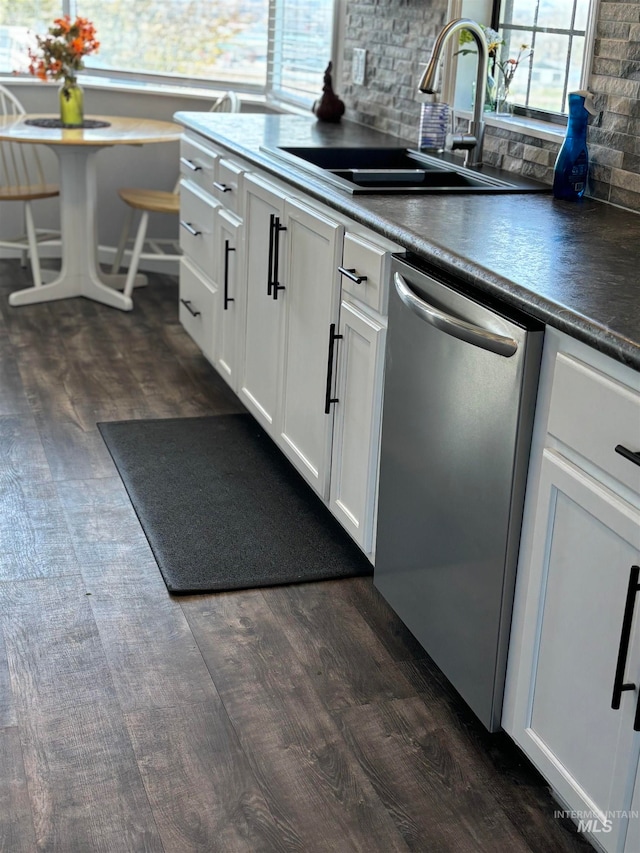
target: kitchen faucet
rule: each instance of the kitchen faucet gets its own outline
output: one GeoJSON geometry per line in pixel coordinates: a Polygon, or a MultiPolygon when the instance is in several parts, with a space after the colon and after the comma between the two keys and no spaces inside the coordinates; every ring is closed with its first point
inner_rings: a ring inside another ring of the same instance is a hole
{"type": "Polygon", "coordinates": [[[473,117],[469,124],[468,133],[453,135],[452,149],[466,149],[464,167],[480,165],[482,161],[482,150],[484,131],[484,122],[483,118],[488,67],[488,45],[484,31],[478,23],[470,19],[460,18],[451,21],[446,24],[436,39],[430,60],[425,70],[419,86],[419,92],[432,94],[436,92],[439,66],[445,44],[452,35],[466,29],[476,42],[478,60],[473,117]]]}

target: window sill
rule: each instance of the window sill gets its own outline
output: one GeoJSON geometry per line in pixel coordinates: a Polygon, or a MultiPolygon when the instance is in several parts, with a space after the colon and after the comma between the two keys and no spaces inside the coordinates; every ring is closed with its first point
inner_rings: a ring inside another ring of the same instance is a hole
{"type": "MultiPolygon", "coordinates": [[[[178,97],[195,102],[206,102],[207,106],[230,88],[236,92],[241,103],[247,112],[275,112],[308,115],[311,107],[293,104],[272,95],[268,96],[260,91],[242,90],[241,86],[236,89],[231,83],[228,87],[223,84],[207,86],[199,86],[159,80],[150,80],[84,73],[78,77],[83,88],[160,97],[178,97]]],[[[60,84],[54,81],[42,82],[29,75],[0,75],[0,84],[10,87],[33,86],[46,86],[56,89],[60,84]]]]}
{"type": "MultiPolygon", "coordinates": [[[[233,86],[216,86],[204,87],[177,84],[172,82],[163,82],[159,80],[149,81],[142,79],[128,79],[83,73],[79,75],[79,81],[84,89],[90,89],[116,91],[124,93],[152,95],[162,97],[173,97],[177,96],[189,99],[205,101],[209,103],[233,86]]],[[[0,84],[10,87],[35,86],[46,86],[52,89],[58,88],[60,84],[56,81],[42,82],[31,76],[25,75],[0,76],[0,84]]],[[[261,92],[241,91],[238,95],[242,103],[258,106],[267,105],[267,100],[261,92]]]]}
{"type": "MultiPolygon", "coordinates": [[[[529,136],[547,141],[560,143],[565,136],[566,130],[563,126],[521,116],[497,116],[492,113],[484,113],[484,119],[486,127],[494,127],[520,134],[529,136]]],[[[472,120],[473,115],[471,111],[460,110],[455,113],[457,118],[472,120]]]]}

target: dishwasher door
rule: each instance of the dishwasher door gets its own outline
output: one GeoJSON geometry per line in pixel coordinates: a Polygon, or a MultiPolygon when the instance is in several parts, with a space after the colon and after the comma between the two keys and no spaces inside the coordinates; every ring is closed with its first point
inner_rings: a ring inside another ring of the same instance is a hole
{"type": "Polygon", "coordinates": [[[423,271],[409,255],[393,258],[385,373],[378,516],[374,584],[486,727],[493,731],[499,729],[524,492],[544,327],[529,318],[500,314],[423,271]]]}

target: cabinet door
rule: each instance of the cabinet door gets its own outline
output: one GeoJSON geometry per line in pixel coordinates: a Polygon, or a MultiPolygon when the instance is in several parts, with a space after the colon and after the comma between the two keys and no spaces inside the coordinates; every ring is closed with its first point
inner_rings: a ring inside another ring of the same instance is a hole
{"type": "Polygon", "coordinates": [[[213,184],[213,191],[214,195],[226,209],[240,217],[242,216],[242,185],[244,170],[240,165],[224,157],[217,162],[217,179],[213,184]]]}
{"type": "Polygon", "coordinates": [[[640,562],[640,513],[552,450],[544,451],[535,523],[521,660],[516,662],[519,680],[513,730],[509,730],[570,808],[592,816],[582,826],[607,851],[620,851],[627,819],[614,816],[617,811],[630,809],[633,781],[631,771],[638,763],[640,736],[632,730],[640,681],[640,600],[635,601],[635,611],[624,675],[625,682],[636,684],[636,689],[623,692],[620,710],[612,709],[612,695],[632,567],[640,562]],[[611,827],[602,821],[611,817],[611,827]]]}
{"type": "Polygon", "coordinates": [[[632,801],[625,846],[624,849],[625,853],[637,853],[640,849],[640,765],[636,777],[634,793],[632,801]]]}
{"type": "Polygon", "coordinates": [[[215,179],[216,169],[219,153],[209,142],[187,131],[182,138],[180,146],[180,175],[182,179],[197,185],[204,193],[211,193],[215,179]]]}
{"type": "Polygon", "coordinates": [[[179,299],[179,318],[182,325],[199,347],[208,360],[213,363],[215,310],[219,295],[215,284],[208,279],[187,257],[181,257],[180,262],[179,299]]]}
{"type": "Polygon", "coordinates": [[[275,218],[281,220],[283,215],[284,197],[273,187],[254,176],[247,175],[244,182],[244,199],[246,295],[245,346],[239,395],[245,405],[267,431],[273,435],[278,388],[279,354],[282,329],[282,292],[273,286],[273,278],[282,279],[283,253],[287,236],[285,231],[275,231],[275,218]]]}
{"type": "Polygon", "coordinates": [[[195,185],[183,180],[180,184],[180,226],[179,237],[180,247],[184,255],[200,268],[208,278],[212,279],[214,275],[216,254],[214,238],[217,203],[213,198],[205,194],[195,185]]]}
{"type": "Polygon", "coordinates": [[[325,414],[325,402],[327,379],[327,351],[330,325],[337,321],[340,287],[338,270],[342,249],[343,225],[288,198],[285,204],[285,222],[287,241],[287,256],[284,298],[285,322],[278,441],[285,453],[322,497],[328,500],[332,423],[332,414],[325,414]]]}
{"type": "Polygon", "coordinates": [[[334,431],[332,453],[330,502],[333,513],[365,552],[369,554],[372,550],[377,485],[381,406],[386,328],[348,302],[343,301],[340,309],[339,340],[337,346],[334,431]]]}
{"type": "Polygon", "coordinates": [[[218,297],[215,321],[214,354],[214,365],[222,376],[234,390],[236,389],[238,360],[241,355],[242,344],[240,319],[243,305],[239,273],[241,258],[241,222],[222,208],[218,213],[216,237],[218,261],[217,282],[218,297]]]}

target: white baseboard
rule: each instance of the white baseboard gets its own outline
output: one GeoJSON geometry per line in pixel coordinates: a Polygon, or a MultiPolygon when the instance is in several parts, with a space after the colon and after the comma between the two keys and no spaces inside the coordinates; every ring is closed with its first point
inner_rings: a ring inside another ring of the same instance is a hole
{"type": "MultiPolygon", "coordinates": [[[[169,275],[178,276],[179,272],[179,261],[155,261],[151,259],[141,259],[139,266],[140,272],[155,272],[169,275]]],[[[115,247],[105,246],[99,246],[98,257],[100,263],[108,267],[113,263],[113,259],[116,251],[115,247]]],[[[59,247],[42,245],[40,248],[40,259],[60,258],[60,251],[59,247]]],[[[17,249],[2,248],[0,251],[0,259],[21,258],[21,252],[17,249]]]]}

